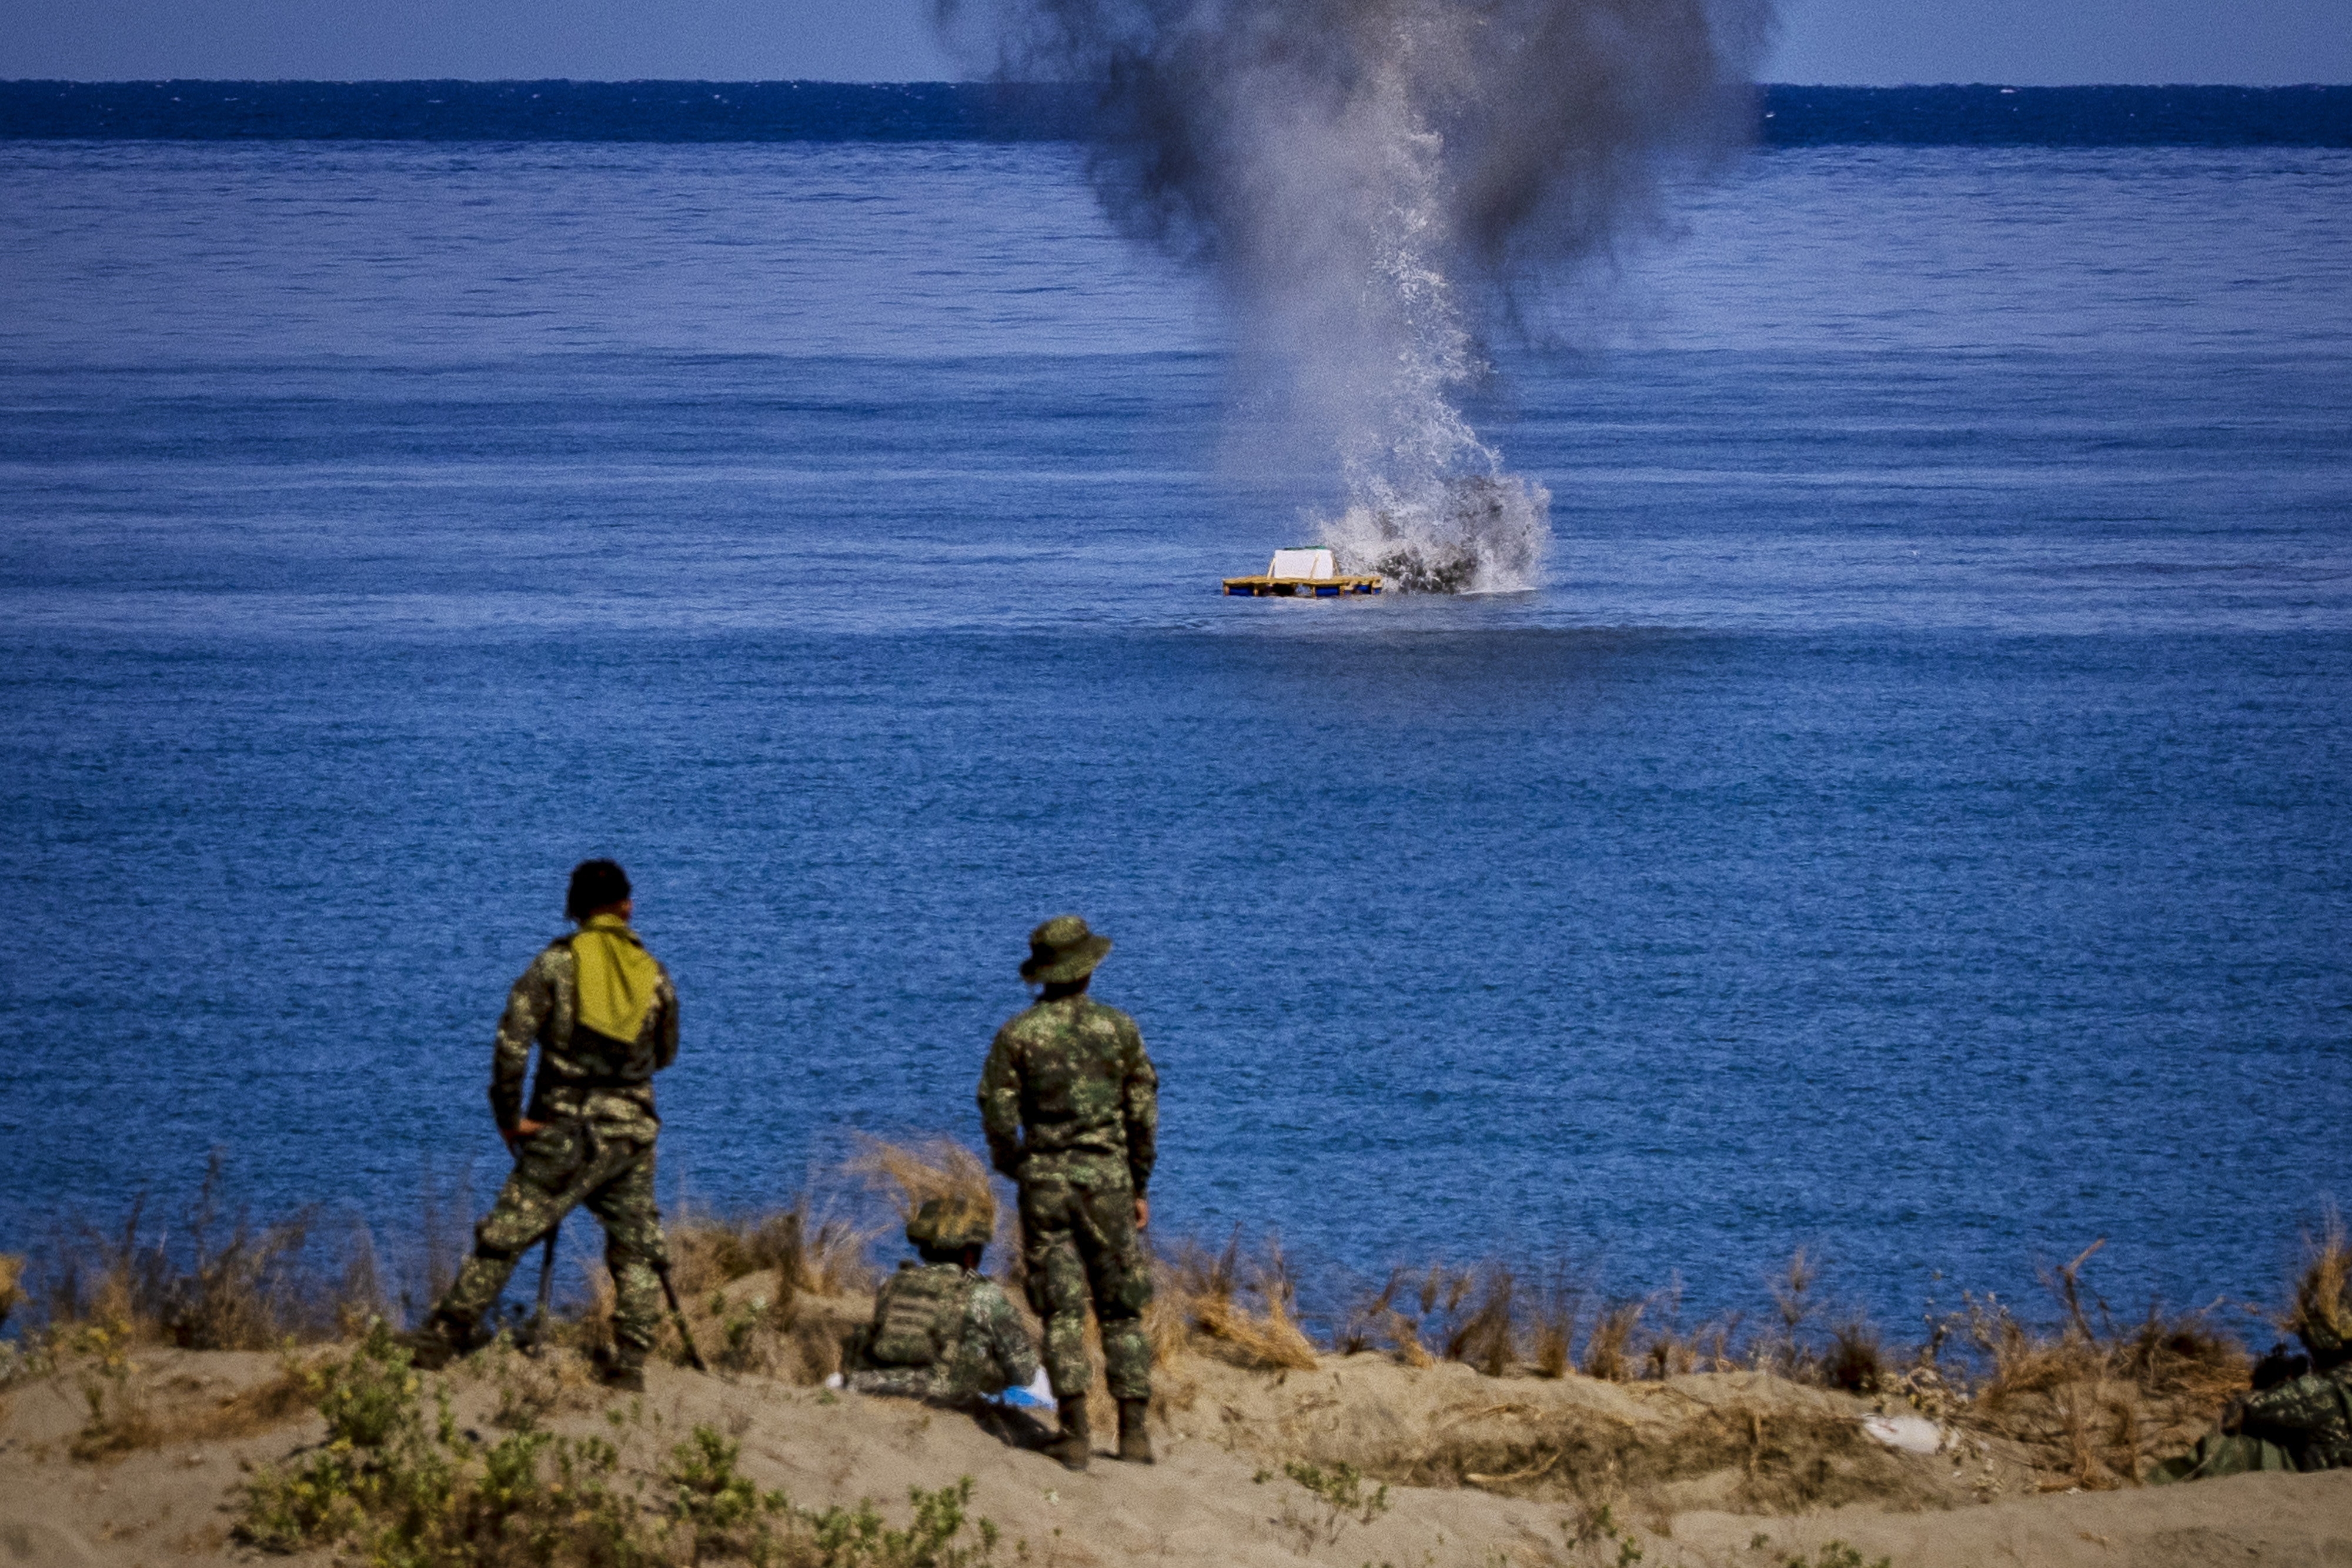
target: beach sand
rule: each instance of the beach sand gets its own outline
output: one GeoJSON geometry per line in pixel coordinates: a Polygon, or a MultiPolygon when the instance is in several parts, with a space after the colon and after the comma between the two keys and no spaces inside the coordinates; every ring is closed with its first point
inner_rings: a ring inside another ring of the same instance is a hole
{"type": "MultiPolygon", "coordinates": [[[[2012,1446],[1947,1428],[1943,1452],[1901,1452],[1864,1434],[1872,1402],[1750,1372],[1634,1383],[1486,1376],[1457,1364],[1409,1367],[1382,1354],[1326,1358],[1317,1370],[1257,1371],[1189,1354],[1160,1368],[1154,1427],[1160,1463],[1146,1469],[1109,1458],[1110,1411],[1097,1413],[1093,1468],[1073,1474],[1025,1447],[1045,1434],[1022,1418],[985,1418],[751,1375],[718,1376],[656,1364],[640,1405],[595,1387],[578,1356],[489,1351],[446,1375],[460,1427],[488,1443],[522,1420],[564,1434],[623,1434],[624,1470],[647,1475],[698,1425],[740,1443],[742,1473],[807,1508],[873,1499],[895,1525],[908,1518],[908,1492],[974,1479],[971,1510],[1003,1531],[994,1563],[1390,1566],[1630,1563],[1654,1567],[1889,1560],[1898,1568],[2030,1564],[2352,1564],[2352,1473],[2253,1476],[2173,1488],[2067,1493],[2012,1446]],[[1285,1467],[1361,1469],[1355,1507],[1337,1510],[1285,1467]]],[[[321,1440],[320,1418],[288,1396],[278,1356],[161,1349],[137,1352],[118,1377],[72,1360],[9,1389],[0,1408],[0,1565],[149,1564],[257,1560],[230,1535],[246,1476],[321,1440]],[[89,1385],[104,1386],[114,1441],[92,1438],[89,1385]]],[[[324,1550],[285,1560],[330,1563],[324,1550]]]]}

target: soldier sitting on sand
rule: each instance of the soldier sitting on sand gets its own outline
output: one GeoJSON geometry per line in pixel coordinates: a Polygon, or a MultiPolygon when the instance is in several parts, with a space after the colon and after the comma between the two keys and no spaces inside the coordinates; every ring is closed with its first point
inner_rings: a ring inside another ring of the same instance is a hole
{"type": "Polygon", "coordinates": [[[872,1323],[854,1335],[845,1358],[845,1385],[861,1393],[919,1398],[963,1407],[1031,1383],[1038,1373],[1035,1349],[1015,1309],[1003,1290],[976,1271],[993,1230],[993,1213],[981,1204],[963,1198],[929,1198],[905,1227],[908,1240],[918,1249],[922,1263],[903,1262],[877,1295],[872,1323]]]}
{"type": "Polygon", "coordinates": [[[2352,1281],[2347,1281],[2347,1257],[2341,1246],[2332,1246],[2303,1276],[2290,1323],[2310,1354],[2307,1362],[2275,1350],[2256,1367],[2252,1391],[2237,1396],[2223,1411],[2216,1430],[2203,1437],[2191,1453],[2154,1467],[2146,1479],[2150,1484],[2224,1476],[2257,1470],[2309,1471],[2352,1467],[2352,1281]]]}

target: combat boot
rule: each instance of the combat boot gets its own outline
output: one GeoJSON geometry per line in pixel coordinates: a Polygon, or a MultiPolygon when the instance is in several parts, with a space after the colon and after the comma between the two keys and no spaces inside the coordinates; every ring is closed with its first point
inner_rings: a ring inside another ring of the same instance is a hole
{"type": "Polygon", "coordinates": [[[1122,1461],[1149,1465],[1155,1462],[1151,1441],[1147,1427],[1149,1402],[1148,1398],[1120,1398],[1118,1402],[1118,1458],[1122,1461]]]}
{"type": "Polygon", "coordinates": [[[395,1337],[394,1343],[410,1354],[412,1365],[420,1371],[437,1372],[445,1369],[453,1359],[469,1350],[473,1335],[473,1324],[436,1312],[417,1329],[395,1337]]]}
{"type": "Polygon", "coordinates": [[[1086,1394],[1060,1398],[1058,1405],[1060,1433],[1053,1441],[1045,1445],[1043,1451],[1074,1472],[1087,1469],[1091,1451],[1086,1394]]]}
{"type": "Polygon", "coordinates": [[[593,1354],[595,1374],[602,1385],[618,1392],[643,1394],[646,1386],[643,1375],[644,1350],[625,1344],[616,1343],[610,1346],[600,1346],[593,1354]]]}

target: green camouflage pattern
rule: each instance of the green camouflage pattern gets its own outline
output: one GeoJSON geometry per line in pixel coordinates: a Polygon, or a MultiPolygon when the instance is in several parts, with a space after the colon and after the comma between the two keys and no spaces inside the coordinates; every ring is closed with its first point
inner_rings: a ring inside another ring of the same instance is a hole
{"type": "Polygon", "coordinates": [[[1152,1274],[1135,1224],[1135,1197],[1125,1182],[1094,1186],[1078,1178],[1050,1174],[1023,1178],[1019,1186],[1026,1294],[1045,1326],[1044,1363],[1057,1398],[1086,1393],[1093,1378],[1086,1342],[1086,1312],[1091,1303],[1099,1330],[1109,1391],[1116,1399],[1149,1399],[1151,1351],[1140,1317],[1152,1297],[1152,1274]]]}
{"type": "Polygon", "coordinates": [[[978,1089],[982,1125],[996,1169],[1018,1182],[1029,1175],[1057,1175],[1100,1188],[1114,1179],[1138,1196],[1145,1194],[1156,1159],[1158,1077],[1132,1018],[1081,994],[1037,1003],[1005,1024],[995,1036],[978,1089]]]}
{"type": "Polygon", "coordinates": [[[877,1294],[876,1312],[866,1343],[866,1360],[878,1366],[928,1366],[950,1361],[962,1331],[962,1304],[968,1283],[963,1270],[955,1266],[915,1267],[905,1264],[877,1294]]]}
{"type": "Polygon", "coordinates": [[[2160,1464],[2146,1479],[2154,1484],[2262,1471],[2312,1471],[2352,1467],[2352,1360],[2325,1371],[2308,1374],[2242,1396],[2238,1433],[2208,1432],[2190,1454],[2160,1464]]]}
{"type": "Polygon", "coordinates": [[[2217,1430],[2205,1434],[2189,1454],[2158,1464],[2148,1471],[2144,1481],[2150,1486],[2256,1472],[2292,1472],[2297,1469],[2291,1455],[2278,1446],[2244,1434],[2225,1434],[2217,1430]]]}
{"type": "Polygon", "coordinates": [[[2311,1373],[2244,1396],[2241,1428],[2245,1434],[2277,1444],[2294,1455],[2298,1469],[2306,1471],[2352,1467],[2352,1360],[2324,1371],[2311,1373]]]}
{"type": "Polygon", "coordinates": [[[511,988],[495,1035],[489,1099],[499,1129],[509,1137],[524,1118],[547,1125],[515,1144],[516,1165],[490,1211],[476,1227],[476,1248],[433,1315],[446,1336],[462,1339],[493,1310],[521,1255],[543,1239],[572,1208],[585,1204],[605,1230],[605,1259],[616,1292],[613,1333],[623,1360],[640,1360],[656,1341],[665,1303],[656,1270],[667,1255],[655,1197],[655,1145],[659,1127],[652,1075],[675,1062],[678,1048],[678,1005],[674,985],[658,963],[655,999],[635,1041],[614,1040],[578,1024],[577,962],[568,936],[545,947],[511,988]],[[534,1045],[541,1060],[526,1114],[523,1085],[534,1045]]]}
{"type": "Polygon", "coordinates": [[[905,1227],[905,1236],[911,1245],[953,1252],[969,1247],[985,1249],[992,1240],[995,1218],[992,1201],[961,1197],[930,1197],[920,1204],[905,1227]]]}
{"type": "Polygon", "coordinates": [[[940,1348],[937,1359],[920,1365],[878,1365],[866,1354],[845,1379],[848,1386],[862,1393],[962,1405],[1031,1383],[1038,1370],[1035,1351],[1016,1308],[999,1286],[953,1263],[916,1264],[904,1262],[878,1293],[872,1324],[862,1338],[866,1347],[880,1343],[893,1319],[905,1320],[910,1309],[933,1318],[927,1339],[940,1348]]]}
{"type": "Polygon", "coordinates": [[[1151,1272],[1135,1226],[1135,1200],[1145,1194],[1156,1160],[1158,1080],[1138,1029],[1129,1015],[1080,994],[1039,1002],[1006,1023],[996,1034],[977,1093],[993,1165],[1019,1185],[1026,1291],[1045,1329],[1045,1363],[1057,1397],[1083,1394],[1093,1381],[1084,1335],[1090,1303],[1101,1333],[1110,1391],[1118,1398],[1149,1398],[1150,1354],[1139,1319],[1151,1296],[1151,1272]]]}
{"type": "Polygon", "coordinates": [[[532,1046],[540,1048],[540,1066],[526,1115],[534,1121],[586,1120],[616,1134],[627,1132],[651,1139],[658,1126],[651,1075],[675,1062],[678,1048],[678,998],[666,968],[661,968],[652,1006],[635,1042],[616,1041],[578,1026],[577,963],[568,936],[547,946],[511,988],[495,1038],[489,1100],[500,1130],[510,1133],[524,1114],[524,1081],[532,1046]]]}
{"type": "Polygon", "coordinates": [[[665,1304],[656,1268],[666,1260],[665,1244],[655,1197],[655,1153],[653,1138],[600,1122],[574,1120],[554,1123],[520,1143],[516,1165],[490,1211],[476,1228],[476,1248],[434,1314],[440,1322],[469,1330],[494,1308],[520,1256],[540,1241],[574,1207],[583,1203],[605,1230],[605,1259],[614,1289],[614,1335],[624,1355],[638,1360],[656,1343],[665,1304]]]}

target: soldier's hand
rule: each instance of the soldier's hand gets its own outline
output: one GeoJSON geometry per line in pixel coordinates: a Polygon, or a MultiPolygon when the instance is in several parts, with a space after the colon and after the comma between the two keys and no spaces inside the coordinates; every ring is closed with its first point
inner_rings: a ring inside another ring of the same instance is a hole
{"type": "Polygon", "coordinates": [[[521,1141],[545,1129],[547,1124],[525,1118],[519,1120],[515,1127],[502,1134],[510,1149],[521,1141]]]}
{"type": "Polygon", "coordinates": [[[1150,1222],[1150,1205],[1147,1197],[1139,1195],[1135,1201],[1136,1227],[1138,1230],[1147,1229],[1150,1222]]]}

